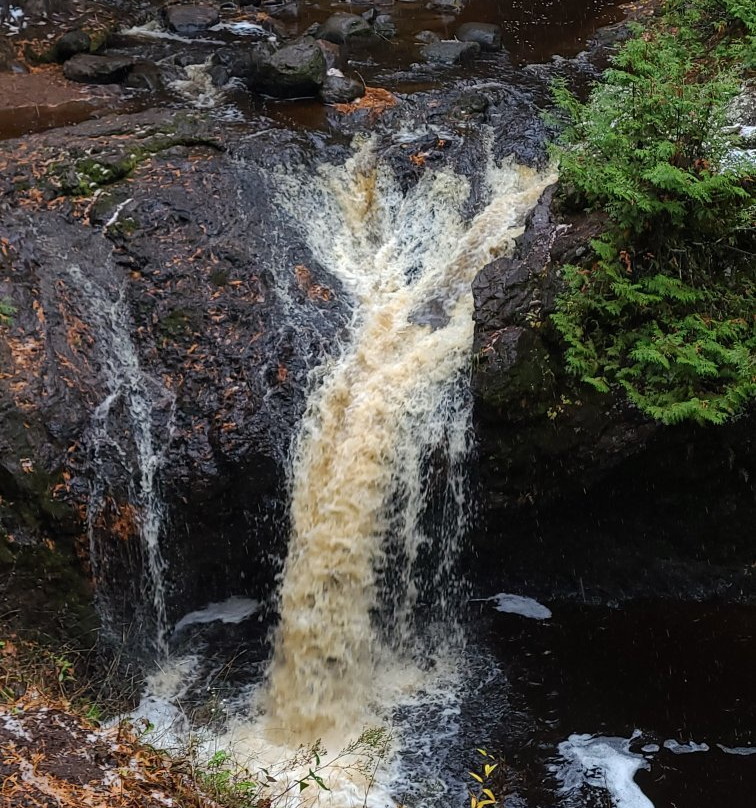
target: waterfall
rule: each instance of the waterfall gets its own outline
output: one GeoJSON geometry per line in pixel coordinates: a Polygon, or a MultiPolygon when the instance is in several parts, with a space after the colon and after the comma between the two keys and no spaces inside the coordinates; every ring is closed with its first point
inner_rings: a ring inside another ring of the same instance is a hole
{"type": "Polygon", "coordinates": [[[417,561],[433,539],[423,530],[420,517],[427,507],[428,454],[443,447],[447,469],[445,504],[451,515],[434,550],[436,570],[430,583],[448,581],[464,523],[464,462],[469,446],[469,404],[459,389],[469,364],[473,333],[471,281],[484,264],[510,250],[527,214],[552,176],[505,161],[497,165],[487,147],[484,164],[486,201],[475,216],[466,215],[471,193],[470,180],[448,168],[426,171],[414,187],[404,192],[388,167],[380,164],[373,140],[366,140],[344,165],[323,165],[314,180],[290,170],[279,177],[280,205],[299,225],[314,258],[342,282],[355,301],[349,338],[340,353],[317,372],[293,453],[291,508],[292,533],[280,591],[280,615],[267,687],[262,702],[267,733],[290,744],[325,739],[345,739],[376,719],[375,705],[384,698],[375,684],[409,663],[405,648],[411,645],[411,614],[418,596],[417,561]],[[386,556],[393,545],[392,556],[402,558],[403,569],[393,574],[400,582],[388,616],[393,642],[382,640],[375,616],[380,604],[379,570],[391,562],[386,556]]]}
{"type": "MultiPolygon", "coordinates": [[[[291,536],[281,579],[273,653],[265,681],[228,702],[228,724],[219,736],[209,730],[187,743],[208,759],[219,750],[247,769],[283,808],[318,804],[340,808],[393,806],[392,789],[428,788],[413,798],[416,805],[450,804],[448,787],[437,772],[438,741],[449,746],[457,741],[464,655],[453,619],[459,600],[455,562],[470,514],[466,471],[471,445],[471,414],[468,378],[473,334],[472,279],[485,264],[510,252],[530,210],[555,174],[494,159],[490,141],[482,138],[478,176],[471,179],[449,166],[425,169],[416,183],[407,190],[380,156],[374,139],[358,141],[351,157],[342,164],[324,164],[317,168],[287,163],[276,172],[274,203],[297,229],[312,258],[338,280],[351,302],[351,316],[339,350],[311,374],[306,409],[291,451],[290,490],[291,536]],[[377,767],[367,770],[361,745],[365,730],[391,735],[393,752],[377,767]],[[314,785],[311,766],[317,766],[319,781],[328,791],[314,785]]],[[[152,722],[176,714],[185,678],[174,659],[150,686],[143,702],[152,722]],[[164,709],[149,708],[154,694],[164,709]]],[[[174,733],[175,726],[158,727],[154,737],[174,733]]]]}
{"type": "MultiPolygon", "coordinates": [[[[162,384],[141,369],[136,347],[131,337],[132,326],[122,287],[115,296],[76,265],[69,265],[69,274],[86,304],[88,319],[95,332],[98,355],[108,393],[94,410],[87,438],[93,453],[96,476],[93,481],[87,516],[92,561],[96,578],[99,554],[94,541],[96,521],[103,508],[108,484],[107,466],[111,451],[127,471],[131,490],[129,500],[137,510],[136,520],[144,559],[144,584],[155,627],[153,644],[160,655],[166,656],[168,623],[166,610],[165,563],[159,546],[164,514],[158,486],[158,476],[166,446],[169,441],[174,399],[162,384]],[[169,408],[167,434],[159,435],[156,413],[159,408],[169,408]],[[137,467],[132,469],[132,457],[137,467]]],[[[104,582],[112,587],[117,582],[104,582]]]]}

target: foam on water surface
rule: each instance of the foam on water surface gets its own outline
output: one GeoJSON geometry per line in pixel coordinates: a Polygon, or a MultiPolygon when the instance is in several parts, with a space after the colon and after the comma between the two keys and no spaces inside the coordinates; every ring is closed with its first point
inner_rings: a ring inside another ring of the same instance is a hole
{"type": "Polygon", "coordinates": [[[663,746],[672,753],[678,755],[702,752],[707,752],[710,748],[708,744],[704,743],[698,743],[691,741],[687,743],[681,743],[673,739],[664,740],[663,746]]]}
{"type": "Polygon", "coordinates": [[[552,618],[552,613],[550,609],[534,599],[529,597],[506,593],[500,593],[484,600],[492,602],[496,611],[518,615],[527,618],[538,620],[546,620],[552,618]]]}
{"type": "Polygon", "coordinates": [[[643,755],[630,752],[630,743],[637,735],[630,739],[574,734],[559,745],[558,750],[563,762],[552,766],[552,770],[562,784],[561,791],[569,800],[569,805],[582,808],[586,795],[586,790],[605,789],[612,799],[613,808],[654,808],[653,804],[634,781],[635,774],[641,769],[648,769],[649,765],[643,755]]]}

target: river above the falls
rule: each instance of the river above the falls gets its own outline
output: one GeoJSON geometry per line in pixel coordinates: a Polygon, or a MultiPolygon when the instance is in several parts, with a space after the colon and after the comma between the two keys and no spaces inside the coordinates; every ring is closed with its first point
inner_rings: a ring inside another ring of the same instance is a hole
{"type": "MultiPolygon", "coordinates": [[[[338,58],[336,67],[370,86],[383,88],[395,93],[409,93],[443,87],[450,82],[514,81],[517,68],[575,56],[584,49],[595,30],[624,18],[621,0],[534,0],[475,0],[435,5],[417,0],[399,0],[390,3],[312,2],[265,3],[262,12],[252,5],[221,4],[219,24],[189,36],[173,33],[160,16],[159,6],[145,1],[123,10],[104,4],[102,25],[110,31],[107,53],[131,58],[139,65],[140,78],[126,89],[112,84],[84,86],[65,81],[43,52],[29,74],[0,72],[0,138],[15,137],[48,128],[64,126],[117,111],[132,112],[158,105],[180,109],[188,103],[213,110],[224,125],[265,116],[283,126],[310,129],[329,129],[328,112],[321,103],[303,99],[281,101],[254,96],[232,83],[213,82],[205,68],[207,60],[221,47],[245,47],[272,34],[286,41],[309,33],[335,13],[384,15],[390,22],[391,34],[350,41],[338,58]],[[457,64],[427,63],[422,56],[423,45],[435,39],[454,40],[459,27],[467,23],[493,24],[501,27],[502,49],[482,52],[457,64]]],[[[57,9],[53,16],[20,16],[21,25],[0,24],[0,33],[19,49],[35,39],[48,43],[65,31],[91,23],[85,2],[76,2],[57,9]]]]}

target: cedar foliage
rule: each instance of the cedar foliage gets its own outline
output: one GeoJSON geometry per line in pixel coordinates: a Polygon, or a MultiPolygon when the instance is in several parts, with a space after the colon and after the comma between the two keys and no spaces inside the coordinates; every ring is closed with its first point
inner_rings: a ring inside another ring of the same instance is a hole
{"type": "Polygon", "coordinates": [[[756,281],[755,274],[756,161],[745,153],[738,157],[726,128],[726,110],[754,59],[756,11],[750,0],[670,0],[660,21],[644,31],[638,26],[586,103],[579,102],[562,83],[554,88],[554,97],[568,124],[554,150],[560,162],[563,184],[573,189],[585,207],[607,211],[611,225],[593,244],[590,264],[563,268],[567,287],[551,319],[565,341],[567,369],[600,392],[619,387],[640,410],[668,425],[687,419],[720,424],[740,411],[756,393],[756,281]]]}

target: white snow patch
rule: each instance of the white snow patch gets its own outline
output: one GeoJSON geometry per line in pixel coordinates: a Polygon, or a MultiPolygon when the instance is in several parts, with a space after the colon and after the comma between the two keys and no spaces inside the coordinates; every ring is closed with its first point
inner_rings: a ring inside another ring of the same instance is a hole
{"type": "Polygon", "coordinates": [[[223,602],[211,603],[204,609],[190,612],[180,619],[173,630],[177,633],[187,626],[195,624],[204,624],[219,621],[225,623],[238,624],[260,610],[260,601],[233,596],[223,602]]]}
{"type": "Polygon", "coordinates": [[[630,743],[638,734],[629,739],[574,734],[559,745],[558,750],[565,763],[551,767],[562,784],[561,793],[575,797],[577,805],[584,805],[583,792],[585,788],[603,788],[610,794],[614,808],[654,808],[653,804],[634,781],[635,774],[641,769],[648,769],[649,765],[643,756],[629,751],[630,743]]]}
{"type": "Polygon", "coordinates": [[[30,742],[32,739],[30,735],[25,729],[20,721],[13,716],[5,714],[0,717],[2,720],[2,728],[19,738],[30,742]]]}

